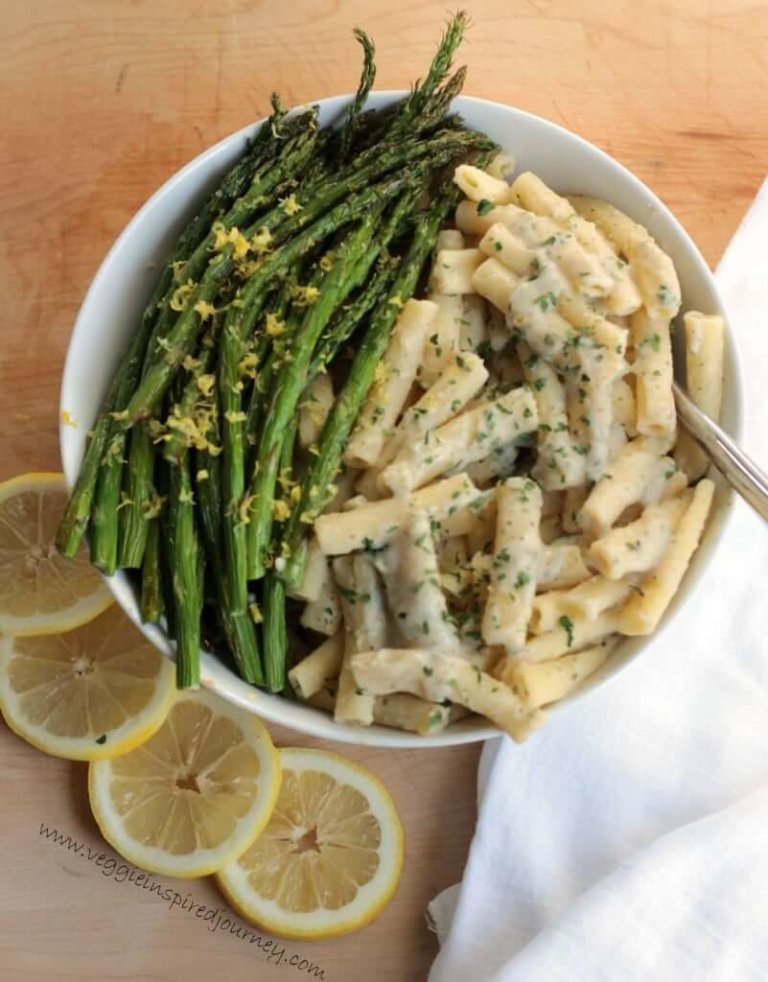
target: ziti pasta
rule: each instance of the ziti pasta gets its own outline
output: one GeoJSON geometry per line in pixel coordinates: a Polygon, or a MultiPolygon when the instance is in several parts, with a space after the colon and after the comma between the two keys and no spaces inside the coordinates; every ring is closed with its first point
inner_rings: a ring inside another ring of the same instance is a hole
{"type": "MultiPolygon", "coordinates": [[[[529,172],[508,183],[492,162],[485,171],[467,163],[456,168],[454,180],[463,193],[451,227],[440,232],[424,296],[405,303],[346,449],[344,461],[355,482],[350,500],[318,516],[305,582],[295,593],[307,598],[304,622],[319,634],[314,650],[289,673],[296,696],[332,710],[337,719],[364,724],[374,721],[428,734],[450,725],[449,706],[485,716],[518,741],[543,722],[542,708],[568,696],[608,662],[624,636],[654,631],[679,586],[708,519],[714,488],[699,450],[677,430],[672,389],[671,329],[682,300],[674,265],[644,228],[610,205],[594,199],[562,197],[529,172]],[[385,712],[383,700],[410,700],[385,712]]],[[[720,409],[724,328],[721,317],[688,310],[683,318],[688,386],[693,399],[716,419],[720,409]]],[[[307,391],[317,415],[327,414],[330,382],[307,391]]]]}

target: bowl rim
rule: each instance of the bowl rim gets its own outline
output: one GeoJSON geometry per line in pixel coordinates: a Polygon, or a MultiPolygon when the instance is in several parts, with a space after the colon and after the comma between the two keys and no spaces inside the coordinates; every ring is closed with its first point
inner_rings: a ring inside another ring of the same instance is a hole
{"type": "MultiPolygon", "coordinates": [[[[442,747],[487,740],[504,735],[495,725],[475,719],[457,722],[441,733],[423,736],[380,726],[358,727],[336,722],[326,712],[257,689],[244,682],[215,655],[201,650],[201,684],[231,702],[272,722],[315,738],[357,745],[390,748],[442,747]],[[297,719],[285,719],[287,706],[300,710],[297,719]]],[[[228,147],[253,135],[265,122],[266,116],[219,139],[173,173],[142,204],[115,239],[91,281],[75,319],[63,367],[60,391],[60,410],[66,408],[68,381],[74,373],[78,333],[84,331],[102,284],[109,279],[123,247],[146,216],[188,178],[228,147]]],[[[522,117],[580,145],[586,152],[597,155],[605,165],[619,170],[622,179],[641,200],[650,201],[664,222],[674,230],[716,299],[722,314],[726,313],[713,275],[692,238],[668,206],[633,172],[601,148],[556,122],[507,104],[463,94],[455,99],[451,107],[460,113],[464,107],[491,108],[509,115],[511,125],[522,117]]],[[[140,623],[133,590],[124,572],[118,571],[113,577],[104,577],[116,600],[134,625],[167,656],[172,657],[174,646],[156,625],[140,623]],[[134,598],[132,609],[128,597],[134,598]]],[[[674,611],[668,612],[655,632],[642,640],[638,651],[613,668],[610,663],[572,695],[551,708],[560,710],[621,673],[623,668],[664,634],[685,604],[680,604],[674,611]]],[[[744,415],[742,369],[733,337],[729,330],[727,342],[730,370],[736,384],[730,395],[735,423],[729,430],[737,440],[742,435],[744,415]]],[[[72,433],[60,411],[59,438],[63,470],[68,488],[73,486],[81,459],[71,449],[72,433]]],[[[311,104],[326,112],[340,115],[354,97],[354,92],[307,101],[292,108],[291,113],[311,104]]],[[[734,495],[728,490],[722,497],[718,527],[712,531],[712,548],[720,546],[732,514],[734,495]]],[[[408,94],[408,89],[389,89],[372,91],[366,104],[385,105],[408,94]]],[[[686,603],[691,599],[700,579],[698,574],[687,590],[686,603]]]]}

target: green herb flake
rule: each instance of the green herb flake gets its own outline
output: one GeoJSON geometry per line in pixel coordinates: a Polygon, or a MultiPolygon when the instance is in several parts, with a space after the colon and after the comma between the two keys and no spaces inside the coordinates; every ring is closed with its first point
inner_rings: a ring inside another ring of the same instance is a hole
{"type": "Polygon", "coordinates": [[[646,346],[657,353],[660,351],[661,339],[658,333],[655,333],[648,336],[641,342],[641,346],[646,346]]]}

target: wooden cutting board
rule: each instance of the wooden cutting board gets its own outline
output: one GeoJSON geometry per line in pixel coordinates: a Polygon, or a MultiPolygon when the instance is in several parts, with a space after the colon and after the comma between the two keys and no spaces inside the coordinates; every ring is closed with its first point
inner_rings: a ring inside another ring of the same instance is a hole
{"type": "MultiPolygon", "coordinates": [[[[62,363],[76,309],[108,246],[144,199],[183,163],[226,134],[263,115],[274,88],[291,104],[351,90],[358,77],[358,52],[349,31],[358,23],[370,30],[378,46],[379,88],[403,87],[425,70],[446,12],[442,3],[387,0],[297,0],[282,4],[244,0],[29,0],[4,2],[0,40],[4,142],[0,203],[4,323],[0,351],[0,480],[24,471],[58,469],[57,402],[62,363]]],[[[0,772],[3,794],[0,852],[0,980],[240,980],[423,981],[438,947],[424,920],[427,900],[461,875],[474,822],[477,747],[401,752],[340,749],[371,767],[391,789],[404,818],[408,842],[406,870],[397,897],[376,923],[358,935],[320,944],[259,945],[231,932],[222,901],[210,881],[181,884],[161,879],[163,894],[129,877],[100,839],[86,806],[85,767],[43,757],[0,727],[0,772]],[[210,907],[212,920],[196,919],[185,908],[190,900],[210,907]]],[[[764,97],[768,65],[768,5],[738,0],[480,0],[467,3],[475,25],[461,55],[470,67],[467,93],[506,102],[562,123],[607,150],[645,180],[677,213],[711,263],[715,263],[765,174],[768,163],[768,104],[764,97]]],[[[312,743],[295,734],[274,730],[277,743],[312,743]]]]}

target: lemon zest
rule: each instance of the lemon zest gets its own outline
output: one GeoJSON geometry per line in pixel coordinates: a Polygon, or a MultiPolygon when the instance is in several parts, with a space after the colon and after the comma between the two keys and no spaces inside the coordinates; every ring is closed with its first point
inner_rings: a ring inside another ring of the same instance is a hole
{"type": "Polygon", "coordinates": [[[197,377],[196,382],[198,389],[205,398],[210,397],[216,380],[214,374],[202,374],[197,377]]]}
{"type": "Polygon", "coordinates": [[[194,306],[194,311],[200,315],[202,322],[206,322],[210,318],[216,314],[216,309],[213,305],[206,301],[201,299],[194,306]]]}
{"type": "Polygon", "coordinates": [[[159,516],[162,509],[164,498],[158,495],[153,495],[151,499],[145,502],[143,509],[143,515],[147,520],[151,520],[159,516]]]}
{"type": "Polygon", "coordinates": [[[297,306],[306,306],[315,302],[320,297],[320,290],[314,286],[302,286],[298,285],[293,288],[291,296],[297,306]]]}
{"type": "MultiPolygon", "coordinates": [[[[188,282],[177,287],[172,296],[170,303],[171,308],[175,311],[180,312],[185,310],[190,297],[196,288],[196,284],[191,278],[188,282]]],[[[165,339],[159,339],[157,343],[168,350],[169,342],[165,339]],[[166,344],[161,344],[162,341],[166,341],[166,344]]]]}
{"type": "Polygon", "coordinates": [[[254,624],[259,624],[263,622],[263,616],[260,610],[258,603],[254,601],[249,604],[248,609],[254,624]]]}
{"type": "Polygon", "coordinates": [[[272,241],[272,236],[268,228],[262,228],[251,238],[250,243],[252,251],[258,256],[263,255],[270,250],[272,241]]]}
{"type": "Polygon", "coordinates": [[[302,207],[297,201],[294,194],[292,194],[283,199],[280,199],[280,205],[284,211],[289,216],[293,216],[303,209],[302,207]]]}
{"type": "Polygon", "coordinates": [[[292,468],[289,466],[282,468],[278,474],[277,481],[284,493],[288,493],[295,483],[291,477],[292,468]]]}
{"type": "Polygon", "coordinates": [[[246,525],[250,523],[250,510],[254,499],[253,495],[246,494],[243,497],[238,508],[239,524],[246,525]]]}
{"type": "Polygon", "coordinates": [[[279,319],[273,311],[266,314],[265,331],[268,335],[274,337],[282,335],[287,329],[285,322],[279,319]]]}
{"type": "Polygon", "coordinates": [[[273,518],[279,522],[284,522],[290,517],[291,509],[284,499],[280,499],[273,502],[272,509],[273,518]]]}
{"type": "Polygon", "coordinates": [[[258,358],[254,352],[247,352],[241,360],[238,366],[239,375],[255,379],[257,376],[258,358]]]}
{"type": "Polygon", "coordinates": [[[118,512],[122,509],[127,506],[133,505],[135,502],[127,496],[127,495],[124,491],[120,491],[120,498],[119,503],[117,506],[116,511],[118,512]]]}

